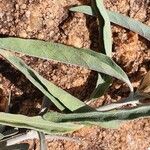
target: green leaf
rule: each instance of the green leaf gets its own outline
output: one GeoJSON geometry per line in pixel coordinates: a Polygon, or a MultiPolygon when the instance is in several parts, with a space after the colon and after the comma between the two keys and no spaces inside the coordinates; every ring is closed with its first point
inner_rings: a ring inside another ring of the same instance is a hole
{"type": "Polygon", "coordinates": [[[83,125],[76,124],[70,123],[54,123],[43,119],[41,116],[29,117],[22,115],[12,114],[0,112],[0,124],[4,125],[9,126],[20,128],[32,129],[37,131],[49,134],[63,133],[72,132],[79,129],[83,127],[83,125]]]}
{"type": "MultiPolygon", "coordinates": [[[[107,10],[107,12],[109,16],[111,22],[126,28],[127,29],[128,29],[137,33],[148,40],[150,40],[150,27],[144,24],[139,21],[137,21],[129,17],[123,15],[116,12],[114,12],[107,10]]],[[[71,8],[69,9],[72,11],[79,12],[89,15],[95,15],[90,6],[82,5],[84,6],[79,6],[71,8]]]]}
{"type": "Polygon", "coordinates": [[[150,116],[150,105],[146,106],[142,106],[137,108],[129,109],[119,110],[115,110],[104,112],[93,112],[81,113],[67,114],[53,113],[49,112],[44,115],[43,118],[46,120],[54,122],[81,122],[85,121],[94,122],[102,122],[120,120],[118,121],[132,120],[137,118],[142,117],[150,116]]]}
{"type": "Polygon", "coordinates": [[[92,7],[91,7],[93,11],[96,15],[98,17],[99,23],[99,37],[101,41],[100,41],[100,45],[104,45],[105,46],[101,46],[100,52],[102,50],[104,50],[103,53],[110,57],[112,57],[112,35],[110,22],[109,17],[105,8],[104,3],[103,5],[103,0],[92,0],[91,3],[92,3],[92,7]]]}
{"type": "Polygon", "coordinates": [[[112,78],[109,76],[107,76],[103,74],[102,77],[99,73],[98,75],[99,77],[98,78],[97,85],[94,91],[93,92],[92,91],[91,98],[98,98],[102,96],[103,94],[104,96],[104,94],[109,87],[111,82],[112,82],[112,78]]]}
{"type": "Polygon", "coordinates": [[[71,111],[76,111],[79,109],[84,108],[85,110],[83,111],[89,111],[93,109],[91,108],[84,103],[67,92],[58,87],[44,78],[40,75],[34,70],[32,69],[28,66],[19,58],[13,55],[12,53],[5,50],[0,50],[0,54],[4,57],[10,62],[18,69],[42,92],[58,107],[61,111],[65,109],[65,107],[69,109],[71,111]]]}
{"type": "Polygon", "coordinates": [[[120,108],[124,108],[123,107],[128,105],[137,106],[143,104],[145,104],[140,101],[140,100],[150,98],[150,95],[146,94],[140,94],[138,90],[134,93],[130,93],[130,94],[127,98],[123,99],[118,102],[116,102],[102,106],[101,106],[95,110],[100,111],[108,111],[120,108]]]}
{"type": "Polygon", "coordinates": [[[116,129],[120,127],[120,125],[124,122],[120,120],[114,120],[112,121],[108,121],[98,122],[90,121],[92,122],[87,121],[81,122],[83,121],[79,122],[84,125],[85,123],[86,127],[88,125],[94,125],[99,126],[103,128],[116,129]]]}
{"type": "MultiPolygon", "coordinates": [[[[47,42],[36,40],[28,40],[17,38],[0,38],[0,48],[13,50],[17,52],[24,53],[24,54],[49,60],[54,60],[65,63],[69,64],[78,65],[89,69],[109,75],[121,80],[128,84],[128,87],[129,85],[131,91],[133,91],[133,88],[126,74],[112,59],[107,56],[103,54],[98,53],[88,49],[81,49],[68,46],[61,44],[51,42],[47,42]]],[[[3,55],[4,51],[0,50],[3,55]]]]}
{"type": "MultiPolygon", "coordinates": [[[[92,16],[96,16],[96,14],[93,10],[91,6],[83,5],[79,6],[76,6],[69,9],[70,11],[82,13],[92,16]]],[[[111,18],[110,19],[111,21],[111,18]]]]}
{"type": "MultiPolygon", "coordinates": [[[[96,15],[99,21],[98,30],[99,28],[99,52],[103,52],[101,53],[108,55],[106,56],[112,57],[112,35],[110,21],[106,10],[103,3],[103,0],[99,1],[100,0],[95,0],[91,1],[92,5],[92,9],[93,11],[96,15]]],[[[99,72],[98,77],[97,84],[98,84],[94,90],[91,95],[91,98],[97,98],[103,95],[106,91],[110,85],[111,83],[111,77],[109,76],[104,75],[106,74],[100,74],[99,72]]]]}

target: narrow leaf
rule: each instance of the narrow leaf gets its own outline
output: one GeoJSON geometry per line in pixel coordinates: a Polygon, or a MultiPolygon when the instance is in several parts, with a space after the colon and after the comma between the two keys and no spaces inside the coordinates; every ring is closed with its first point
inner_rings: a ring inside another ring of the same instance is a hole
{"type": "MultiPolygon", "coordinates": [[[[0,38],[0,48],[13,50],[17,52],[23,53],[28,55],[45,59],[50,60],[54,60],[65,63],[69,64],[78,65],[89,69],[109,75],[121,80],[127,83],[130,88],[131,91],[133,91],[133,88],[126,74],[112,59],[107,56],[103,54],[98,53],[88,49],[80,49],[65,45],[51,42],[47,42],[36,40],[28,40],[16,38],[0,38]]],[[[2,54],[5,53],[1,50],[0,50],[2,54]]]]}
{"type": "MultiPolygon", "coordinates": [[[[112,37],[110,21],[106,10],[103,3],[103,0],[99,1],[100,0],[95,0],[91,1],[92,5],[92,9],[93,11],[96,15],[98,19],[99,23],[98,27],[99,31],[99,52],[100,52],[107,55],[107,56],[112,57],[112,37]]],[[[100,74],[99,72],[98,76],[97,85],[93,92],[92,91],[91,98],[97,98],[103,95],[106,91],[110,85],[111,83],[111,77],[109,76],[104,75],[106,74],[100,74]]]]}
{"type": "Polygon", "coordinates": [[[0,133],[0,140],[4,138],[4,135],[0,133]]]}
{"type": "Polygon", "coordinates": [[[22,115],[12,114],[0,112],[0,124],[4,125],[9,126],[20,128],[32,129],[38,131],[49,134],[59,133],[63,133],[72,132],[79,129],[83,127],[83,125],[81,125],[70,123],[55,123],[45,120],[40,116],[33,117],[29,117],[22,115]]]}
{"type": "Polygon", "coordinates": [[[10,62],[26,76],[31,82],[53,102],[60,110],[64,110],[64,106],[70,110],[71,111],[75,111],[81,108],[83,108],[87,111],[89,111],[93,109],[91,108],[84,103],[67,92],[58,87],[44,78],[40,75],[34,70],[32,69],[28,66],[19,58],[15,56],[11,53],[7,51],[3,50],[0,50],[0,54],[4,57],[10,62]]]}
{"type": "MultiPolygon", "coordinates": [[[[139,21],[137,21],[129,17],[123,15],[116,12],[111,11],[107,10],[107,12],[109,16],[111,22],[121,26],[125,28],[135,32],[137,33],[148,40],[150,40],[150,27],[144,24],[139,21]]],[[[89,15],[95,15],[90,6],[82,5],[84,6],[79,6],[71,8],[69,9],[72,11],[79,12],[89,15]]]]}
{"type": "Polygon", "coordinates": [[[92,7],[91,7],[93,11],[96,15],[98,17],[99,23],[99,38],[102,39],[102,43],[101,41],[100,45],[104,45],[100,50],[100,51],[103,50],[105,51],[103,53],[110,57],[112,57],[112,35],[110,22],[109,17],[105,8],[104,3],[103,5],[103,0],[92,0],[91,3],[92,3],[92,7]]]}
{"type": "Polygon", "coordinates": [[[25,143],[20,143],[22,144],[17,144],[10,146],[4,146],[0,144],[1,148],[1,150],[28,150],[29,148],[29,144],[25,143]]]}
{"type": "Polygon", "coordinates": [[[45,119],[49,121],[56,122],[78,122],[83,121],[98,122],[102,122],[111,121],[120,120],[120,121],[136,119],[136,118],[150,116],[150,105],[146,106],[142,106],[137,108],[129,109],[119,110],[115,110],[104,112],[93,112],[70,114],[51,113],[47,113],[42,117],[45,119]]]}
{"type": "Polygon", "coordinates": [[[6,139],[14,136],[19,133],[18,129],[12,128],[14,129],[7,130],[3,132],[4,138],[6,139]]]}
{"type": "Polygon", "coordinates": [[[45,134],[41,132],[38,132],[39,139],[40,143],[40,150],[46,150],[47,148],[46,141],[45,134]]]}
{"type": "Polygon", "coordinates": [[[120,127],[120,125],[125,121],[119,120],[115,120],[111,121],[104,121],[100,122],[102,121],[98,122],[90,121],[91,122],[87,121],[82,121],[84,122],[80,121],[80,124],[86,125],[86,126],[90,125],[94,125],[99,126],[103,128],[116,129],[120,127]]]}
{"type": "Polygon", "coordinates": [[[98,78],[97,85],[94,91],[92,92],[91,97],[92,98],[98,98],[102,96],[103,94],[104,96],[104,94],[109,87],[111,82],[112,82],[112,78],[109,76],[107,76],[103,74],[102,77],[99,73],[98,76],[98,78]]]}

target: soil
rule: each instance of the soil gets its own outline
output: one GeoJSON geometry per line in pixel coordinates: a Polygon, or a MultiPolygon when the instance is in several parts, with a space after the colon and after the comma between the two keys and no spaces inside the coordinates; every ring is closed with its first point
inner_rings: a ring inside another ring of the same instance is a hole
{"type": "MultiPolygon", "coordinates": [[[[90,48],[96,51],[98,50],[98,32],[96,20],[95,18],[79,13],[73,13],[68,11],[68,8],[77,5],[86,4],[90,4],[88,0],[65,0],[61,1],[55,0],[47,1],[49,0],[0,0],[0,35],[5,36],[13,36],[17,37],[39,39],[47,41],[52,41],[81,48],[90,48]]],[[[150,149],[150,119],[140,119],[124,123],[118,130],[106,129],[100,127],[94,126],[90,128],[85,128],[68,135],[70,137],[74,137],[80,140],[80,142],[58,140],[48,141],[48,149],[67,150],[77,150],[81,149],[86,150],[112,150],[117,149],[138,150],[136,149],[145,150],[150,149]]],[[[113,38],[113,58],[117,64],[121,66],[128,75],[135,89],[137,88],[142,78],[150,69],[150,42],[136,34],[119,26],[112,24],[113,38]]],[[[67,65],[53,61],[48,61],[22,55],[19,56],[29,65],[37,71],[44,77],[73,95],[83,100],[88,99],[96,84],[97,77],[97,73],[93,71],[84,68],[67,65]]],[[[12,94],[11,99],[12,106],[11,113],[19,113],[32,116],[38,113],[41,107],[41,103],[43,96],[41,92],[37,89],[19,72],[5,60],[0,56],[0,110],[4,112],[10,90],[12,94]]],[[[150,2],[145,0],[105,0],[105,5],[107,9],[121,13],[140,21],[150,26],[150,2]]],[[[119,100],[129,94],[129,89],[125,84],[115,79],[105,95],[90,104],[91,106],[96,107],[119,100]]],[[[39,149],[39,144],[36,140],[30,142],[30,149],[39,149]]]]}

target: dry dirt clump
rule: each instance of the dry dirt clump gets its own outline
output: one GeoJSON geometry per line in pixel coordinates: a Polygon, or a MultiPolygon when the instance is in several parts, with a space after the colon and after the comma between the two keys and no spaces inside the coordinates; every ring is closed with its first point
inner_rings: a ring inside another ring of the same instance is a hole
{"type": "MultiPolygon", "coordinates": [[[[26,0],[0,0],[0,35],[5,36],[12,36],[26,38],[33,38],[48,41],[52,41],[74,46],[80,48],[90,48],[94,50],[98,50],[98,32],[95,18],[78,13],[72,13],[68,11],[68,8],[75,5],[85,4],[89,4],[88,0],[26,0]]],[[[150,124],[149,119],[138,119],[140,120],[128,122],[123,125],[117,130],[105,129],[97,127],[85,128],[76,132],[69,136],[78,138],[80,142],[66,141],[59,140],[48,142],[49,149],[66,150],[77,150],[81,149],[86,150],[114,150],[112,149],[146,150],[150,145],[150,124]]],[[[113,33],[113,58],[125,71],[128,75],[134,87],[137,88],[142,77],[150,68],[150,43],[143,38],[132,32],[115,25],[112,25],[113,33]]],[[[26,63],[39,72],[43,76],[80,99],[84,99],[88,98],[96,83],[97,75],[95,72],[80,67],[76,67],[71,65],[65,65],[60,63],[33,58],[28,56],[20,55],[26,63]]],[[[0,98],[0,106],[1,112],[6,104],[6,100],[11,89],[12,92],[12,99],[13,106],[11,111],[20,113],[28,115],[35,115],[40,109],[41,101],[43,95],[19,72],[1,57],[0,58],[0,98]]],[[[143,0],[105,0],[105,4],[108,9],[127,15],[144,23],[150,26],[150,2],[143,0]]],[[[127,86],[118,80],[115,80],[106,95],[91,104],[93,107],[97,107],[101,105],[115,101],[127,96],[129,90],[127,86]]],[[[32,149],[39,149],[37,141],[32,141],[30,145],[32,149]]]]}

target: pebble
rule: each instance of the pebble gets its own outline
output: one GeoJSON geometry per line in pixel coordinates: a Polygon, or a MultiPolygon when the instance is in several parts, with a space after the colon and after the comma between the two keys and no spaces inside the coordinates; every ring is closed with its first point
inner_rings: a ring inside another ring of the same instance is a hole
{"type": "Polygon", "coordinates": [[[27,5],[25,4],[21,5],[22,10],[23,9],[26,9],[27,5]]]}
{"type": "Polygon", "coordinates": [[[29,18],[31,14],[31,12],[30,11],[26,11],[25,15],[26,15],[27,18],[29,18]]]}
{"type": "Polygon", "coordinates": [[[19,32],[19,36],[24,38],[27,37],[27,34],[25,30],[23,30],[19,32]]]}

